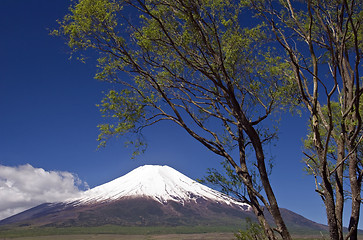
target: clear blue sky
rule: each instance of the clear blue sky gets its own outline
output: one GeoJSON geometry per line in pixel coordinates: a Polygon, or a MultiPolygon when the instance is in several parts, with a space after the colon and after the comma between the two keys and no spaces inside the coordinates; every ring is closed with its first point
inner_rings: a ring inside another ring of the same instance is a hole
{"type": "MultiPolygon", "coordinates": [[[[202,177],[208,167],[218,167],[221,159],[206,150],[182,130],[169,123],[163,123],[147,129],[144,133],[149,145],[147,152],[134,160],[130,159],[131,149],[125,147],[122,139],[112,140],[105,149],[97,150],[97,127],[103,120],[96,106],[102,98],[102,91],[109,89],[109,85],[92,79],[96,71],[93,58],[86,65],[74,60],[69,60],[69,50],[62,39],[49,36],[49,30],[57,26],[56,21],[66,14],[70,1],[66,0],[0,0],[0,135],[0,165],[13,166],[28,164],[48,171],[52,170],[72,172],[76,174],[91,187],[97,186],[120,176],[141,165],[148,164],[166,164],[194,179],[202,177]]],[[[275,157],[275,167],[272,174],[272,184],[276,193],[280,206],[294,211],[314,221],[325,223],[325,213],[323,204],[314,190],[314,178],[305,175],[302,170],[301,140],[306,133],[306,118],[286,115],[282,119],[280,126],[280,139],[276,146],[268,149],[275,157]]],[[[346,218],[344,225],[349,224],[346,218]]],[[[363,228],[362,220],[359,227],[363,228]]]]}

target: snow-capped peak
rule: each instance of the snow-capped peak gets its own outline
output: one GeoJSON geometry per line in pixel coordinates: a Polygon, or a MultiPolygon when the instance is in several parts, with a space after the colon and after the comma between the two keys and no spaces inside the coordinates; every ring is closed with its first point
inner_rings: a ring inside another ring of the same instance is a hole
{"type": "Polygon", "coordinates": [[[239,205],[245,209],[249,209],[249,205],[235,200],[224,194],[203,185],[182,174],[169,166],[149,165],[145,165],[135,169],[127,174],[109,182],[91,189],[82,193],[81,198],[69,200],[81,203],[87,203],[105,201],[110,201],[128,197],[147,197],[152,198],[161,203],[164,203],[168,201],[176,201],[182,203],[189,201],[195,201],[199,198],[221,202],[228,204],[228,205],[233,204],[239,205]]]}

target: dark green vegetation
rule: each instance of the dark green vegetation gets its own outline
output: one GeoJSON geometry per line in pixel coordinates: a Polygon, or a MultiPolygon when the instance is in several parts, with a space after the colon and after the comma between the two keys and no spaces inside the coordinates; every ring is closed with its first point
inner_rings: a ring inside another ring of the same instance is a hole
{"type": "Polygon", "coordinates": [[[108,234],[98,234],[76,235],[56,235],[48,236],[26,237],[15,238],[17,239],[22,240],[87,240],[91,239],[102,240],[187,240],[217,240],[215,239],[222,240],[230,240],[234,237],[232,233],[200,233],[198,234],[174,234],[152,235],[130,235],[108,234]]]}
{"type": "MultiPolygon", "coordinates": [[[[155,235],[178,234],[191,234],[214,233],[232,233],[236,232],[240,229],[244,229],[246,223],[242,222],[239,226],[178,226],[174,227],[166,226],[133,227],[129,227],[112,225],[107,225],[96,227],[69,227],[65,228],[49,227],[44,227],[36,228],[26,226],[13,229],[6,227],[0,227],[0,239],[7,238],[34,237],[40,236],[67,235],[84,235],[96,234],[129,235],[155,235]]],[[[321,237],[321,232],[317,231],[306,231],[302,233],[296,233],[296,235],[300,235],[301,238],[310,238],[314,235],[317,239],[321,237]]]]}
{"type": "Polygon", "coordinates": [[[13,229],[4,227],[0,227],[0,238],[15,237],[37,236],[58,235],[90,234],[114,234],[131,235],[135,235],[178,234],[202,233],[223,232],[233,232],[237,231],[240,226],[178,226],[174,227],[166,226],[133,227],[129,227],[112,225],[104,225],[106,226],[92,227],[69,227],[65,228],[49,227],[31,228],[33,227],[21,227],[13,229]]]}

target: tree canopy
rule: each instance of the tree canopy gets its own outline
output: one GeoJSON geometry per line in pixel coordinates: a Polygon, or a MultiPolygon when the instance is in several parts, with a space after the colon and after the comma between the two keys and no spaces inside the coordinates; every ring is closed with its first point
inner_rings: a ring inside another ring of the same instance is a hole
{"type": "Polygon", "coordinates": [[[70,11],[60,23],[60,27],[53,34],[65,37],[69,46],[80,59],[96,53],[98,60],[97,79],[118,84],[115,88],[109,91],[99,105],[101,111],[107,122],[100,125],[99,141],[103,146],[110,137],[136,134],[134,144],[138,152],[145,145],[139,135],[144,128],[167,120],[175,123],[212,152],[224,158],[246,187],[245,201],[251,205],[268,239],[277,239],[263,212],[263,205],[272,214],[276,226],[275,230],[285,239],[292,239],[283,221],[268,175],[268,164],[263,146],[276,136],[273,121],[277,112],[303,103],[311,115],[312,139],[311,145],[319,161],[319,176],[323,181],[321,194],[324,198],[332,238],[342,239],[342,224],[336,216],[342,213],[341,199],[334,204],[335,194],[340,199],[340,190],[333,192],[327,158],[333,138],[341,149],[341,158],[337,162],[334,173],[340,181],[343,162],[348,163],[352,193],[356,201],[349,234],[355,236],[359,217],[360,195],[362,172],[358,173],[357,146],[362,127],[359,106],[362,89],[359,76],[360,60],[362,53],[362,3],[352,0],[337,1],[309,0],[304,2],[285,0],[279,1],[261,0],[227,1],[215,0],[79,0],[70,7],[70,11]],[[335,103],[340,103],[341,118],[335,121],[335,103]],[[248,151],[253,154],[252,161],[245,156],[248,151]],[[255,175],[264,193],[257,188],[255,175]]]}
{"type": "MultiPolygon", "coordinates": [[[[95,50],[99,54],[97,79],[121,84],[119,88],[111,90],[105,97],[100,106],[102,112],[110,121],[100,126],[101,133],[99,139],[103,144],[109,137],[131,133],[139,133],[144,127],[152,125],[164,120],[170,120],[182,127],[194,138],[214,153],[226,158],[248,187],[250,202],[257,214],[263,212],[258,199],[275,215],[279,231],[286,239],[290,238],[281,217],[267,174],[262,144],[275,136],[270,124],[262,125],[264,120],[275,111],[290,103],[292,98],[286,97],[297,93],[289,65],[279,57],[270,42],[270,37],[264,30],[264,23],[251,26],[247,23],[243,25],[242,17],[243,9],[241,4],[235,1],[171,1],[167,0],[155,1],[129,1],[81,0],[70,8],[70,12],[60,23],[60,28],[53,34],[65,36],[72,50],[95,50]],[[254,188],[249,171],[249,167],[257,167],[267,199],[254,188]],[[256,155],[254,164],[248,166],[245,157],[245,150],[248,145],[252,145],[256,155]],[[236,159],[232,149],[236,150],[238,154],[236,159]]],[[[260,220],[271,239],[276,238],[263,216],[260,220]]],[[[137,142],[138,146],[142,146],[142,142],[137,142]]]]}

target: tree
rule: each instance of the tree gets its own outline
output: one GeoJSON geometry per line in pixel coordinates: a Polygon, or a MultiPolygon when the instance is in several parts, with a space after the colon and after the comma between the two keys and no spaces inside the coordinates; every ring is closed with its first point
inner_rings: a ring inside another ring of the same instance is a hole
{"type": "Polygon", "coordinates": [[[362,91],[361,80],[359,73],[362,69],[360,61],[362,56],[363,42],[362,19],[363,21],[362,1],[350,0],[308,0],[303,2],[287,0],[278,1],[266,0],[248,0],[244,2],[252,8],[270,27],[276,39],[287,54],[286,59],[290,64],[294,72],[294,78],[299,87],[302,101],[310,114],[310,124],[311,130],[310,139],[310,152],[305,153],[309,168],[317,178],[317,192],[321,195],[325,205],[331,239],[343,239],[342,216],[344,205],[344,192],[343,175],[345,166],[347,167],[352,203],[349,232],[345,238],[357,239],[357,230],[361,200],[361,187],[363,171],[361,167],[358,151],[361,147],[362,113],[360,108],[362,91]],[[334,158],[328,158],[332,151],[336,153],[334,158]]]}
{"type": "MultiPolygon", "coordinates": [[[[344,186],[349,186],[349,163],[341,157],[347,158],[350,156],[343,155],[342,152],[349,155],[349,151],[345,145],[346,149],[341,149],[345,146],[340,142],[341,137],[332,134],[332,139],[327,143],[327,139],[328,133],[324,127],[321,119],[319,119],[319,123],[321,138],[324,143],[327,144],[327,161],[326,165],[330,173],[329,182],[336,198],[335,203],[336,203],[335,210],[337,214],[336,218],[339,224],[339,233],[343,238],[342,214],[345,200],[352,199],[352,193],[344,186]],[[339,172],[334,173],[338,168],[339,172]]],[[[309,123],[309,131],[304,143],[305,152],[304,153],[306,157],[304,160],[307,166],[306,169],[307,173],[314,176],[315,180],[315,191],[320,194],[324,202],[324,194],[321,179],[321,163],[317,155],[313,140],[312,126],[309,123]]],[[[342,120],[342,112],[340,108],[340,103],[331,101],[331,110],[328,110],[326,105],[322,107],[322,112],[326,118],[329,111],[332,115],[333,124],[338,134],[341,128],[340,124],[342,120]]],[[[361,151],[363,145],[360,143],[362,138],[362,132],[360,132],[356,142],[357,160],[357,171],[362,173],[363,165],[363,161],[361,151]]],[[[362,174],[357,182],[362,182],[362,174]]],[[[346,238],[350,237],[348,234],[346,238]]],[[[362,110],[362,106],[360,106],[361,110],[362,110]]]]}
{"type": "MultiPolygon", "coordinates": [[[[72,50],[95,50],[99,55],[98,62],[99,70],[95,78],[119,84],[119,88],[110,91],[100,105],[101,110],[109,122],[101,125],[99,140],[104,144],[109,137],[134,133],[139,134],[144,127],[150,126],[165,120],[173,121],[210,151],[226,159],[247,187],[248,201],[269,239],[276,239],[275,233],[264,217],[263,204],[274,218],[277,232],[285,239],[292,239],[281,216],[277,201],[269,181],[263,144],[275,135],[269,130],[271,114],[292,102],[288,96],[295,94],[289,65],[276,56],[262,25],[257,25],[253,27],[243,26],[240,20],[243,8],[238,1],[198,0],[81,0],[70,8],[70,12],[60,23],[60,28],[52,33],[65,37],[72,50]],[[246,161],[246,146],[251,146],[254,152],[255,166],[266,197],[255,188],[249,167],[246,161]]],[[[138,141],[137,145],[142,146],[142,141],[138,141]]]]}
{"type": "MultiPolygon", "coordinates": [[[[217,187],[222,192],[237,199],[242,202],[249,202],[248,197],[248,192],[247,188],[242,180],[231,166],[227,160],[221,161],[222,170],[214,168],[208,168],[206,176],[201,179],[198,179],[199,182],[217,187]]],[[[255,189],[259,192],[263,191],[263,187],[260,181],[259,182],[258,172],[253,168],[254,162],[250,162],[249,168],[251,169],[250,173],[252,178],[252,182],[255,189]]],[[[268,174],[270,177],[272,170],[273,165],[271,160],[267,165],[268,174]]]]}

